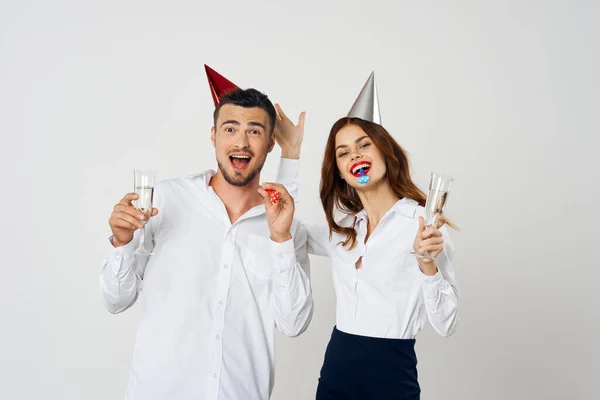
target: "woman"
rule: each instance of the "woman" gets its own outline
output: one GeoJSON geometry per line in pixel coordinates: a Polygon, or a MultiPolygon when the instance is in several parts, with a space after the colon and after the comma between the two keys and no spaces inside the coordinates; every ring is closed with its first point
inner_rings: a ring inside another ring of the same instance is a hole
{"type": "MultiPolygon", "coordinates": [[[[317,389],[317,399],[419,399],[420,389],[417,377],[417,361],[414,348],[416,335],[428,320],[438,334],[445,337],[454,333],[458,319],[457,288],[451,263],[454,250],[444,224],[446,219],[440,215],[437,226],[425,230],[423,219],[426,197],[411,180],[407,155],[381,124],[359,118],[343,117],[333,125],[326,146],[321,175],[320,196],[329,226],[306,225],[309,235],[309,253],[331,257],[336,299],[336,324],[326,351],[317,389]],[[411,252],[427,251],[436,259],[432,261],[415,257],[411,252]],[[335,220],[336,210],[346,215],[339,221],[335,220]]],[[[293,190],[297,182],[280,182],[293,190]]],[[[282,177],[296,176],[287,172],[282,177]]]]}

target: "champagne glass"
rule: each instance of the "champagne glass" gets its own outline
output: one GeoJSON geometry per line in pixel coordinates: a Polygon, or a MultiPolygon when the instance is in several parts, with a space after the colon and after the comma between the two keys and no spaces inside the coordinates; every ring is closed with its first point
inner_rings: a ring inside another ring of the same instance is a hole
{"type": "MultiPolygon", "coordinates": [[[[434,172],[435,173],[431,173],[429,191],[425,207],[424,225],[428,228],[437,224],[437,216],[443,214],[447,202],[447,198],[454,179],[454,178],[448,175],[434,172]]],[[[411,254],[414,254],[417,258],[421,258],[431,260],[435,259],[426,251],[422,253],[417,253],[413,251],[411,254]]]]}
{"type": "Polygon", "coordinates": [[[134,207],[144,214],[144,220],[141,221],[143,226],[138,247],[135,251],[136,254],[150,255],[153,253],[144,247],[145,237],[145,227],[151,216],[153,205],[153,195],[155,178],[156,174],[155,171],[149,170],[144,170],[136,169],[134,172],[134,192],[138,195],[138,199],[133,202],[134,207]]]}

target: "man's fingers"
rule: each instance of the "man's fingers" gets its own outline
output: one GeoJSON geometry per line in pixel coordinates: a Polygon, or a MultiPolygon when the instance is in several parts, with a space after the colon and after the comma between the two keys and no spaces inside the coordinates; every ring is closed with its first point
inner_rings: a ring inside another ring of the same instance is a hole
{"type": "Polygon", "coordinates": [[[299,117],[297,126],[302,130],[303,133],[304,129],[304,126],[306,114],[306,112],[302,112],[299,117]]]}
{"type": "Polygon", "coordinates": [[[139,196],[135,193],[128,193],[121,199],[119,203],[121,204],[128,205],[132,205],[132,201],[135,200],[137,200],[139,196]]]}
{"type": "Polygon", "coordinates": [[[274,205],[281,199],[281,195],[280,192],[274,189],[270,188],[265,188],[264,191],[266,191],[270,197],[270,201],[272,205],[274,205]]]}
{"type": "Polygon", "coordinates": [[[258,188],[258,191],[259,193],[263,198],[265,202],[270,201],[271,197],[271,196],[266,190],[262,188],[258,188]]]}
{"type": "Polygon", "coordinates": [[[265,190],[275,190],[281,192],[287,192],[284,186],[280,184],[269,182],[265,182],[261,184],[261,187],[265,190]]]}
{"type": "Polygon", "coordinates": [[[279,197],[282,199],[286,199],[291,198],[288,191],[287,190],[283,185],[275,183],[270,183],[268,182],[261,185],[263,189],[268,190],[273,190],[279,193],[279,197]]]}
{"type": "Polygon", "coordinates": [[[268,192],[271,198],[271,203],[274,204],[282,197],[278,191],[271,189],[267,189],[266,191],[268,192]]]}
{"type": "Polygon", "coordinates": [[[275,107],[278,114],[282,120],[287,120],[288,118],[286,114],[284,112],[279,104],[275,104],[275,107]]]}
{"type": "Polygon", "coordinates": [[[141,220],[145,219],[145,215],[143,213],[132,206],[119,203],[114,208],[114,212],[117,213],[124,213],[130,215],[134,218],[141,220]]]}
{"type": "Polygon", "coordinates": [[[115,215],[115,219],[128,223],[136,228],[143,228],[143,224],[140,220],[129,214],[125,213],[119,213],[115,215]]]}
{"type": "Polygon", "coordinates": [[[115,213],[111,218],[112,222],[111,225],[118,228],[133,229],[131,230],[140,229],[144,226],[139,220],[137,220],[132,216],[128,214],[124,213],[115,213]]]}

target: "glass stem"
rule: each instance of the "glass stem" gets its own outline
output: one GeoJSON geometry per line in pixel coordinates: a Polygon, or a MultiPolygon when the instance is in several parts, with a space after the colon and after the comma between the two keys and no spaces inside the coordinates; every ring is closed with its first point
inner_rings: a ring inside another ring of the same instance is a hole
{"type": "Polygon", "coordinates": [[[145,242],[145,228],[146,224],[143,224],[143,226],[141,230],[141,234],[139,248],[141,250],[145,250],[144,244],[145,242]]]}

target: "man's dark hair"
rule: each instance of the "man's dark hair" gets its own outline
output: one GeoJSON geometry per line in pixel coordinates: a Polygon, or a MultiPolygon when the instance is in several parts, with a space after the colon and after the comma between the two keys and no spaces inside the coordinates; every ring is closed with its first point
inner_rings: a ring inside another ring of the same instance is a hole
{"type": "Polygon", "coordinates": [[[268,96],[255,89],[245,89],[236,88],[226,93],[221,99],[213,114],[214,124],[215,128],[216,128],[219,111],[221,107],[227,104],[231,104],[247,108],[260,108],[266,111],[269,117],[270,129],[269,134],[272,134],[274,129],[276,118],[276,111],[268,96]]]}

